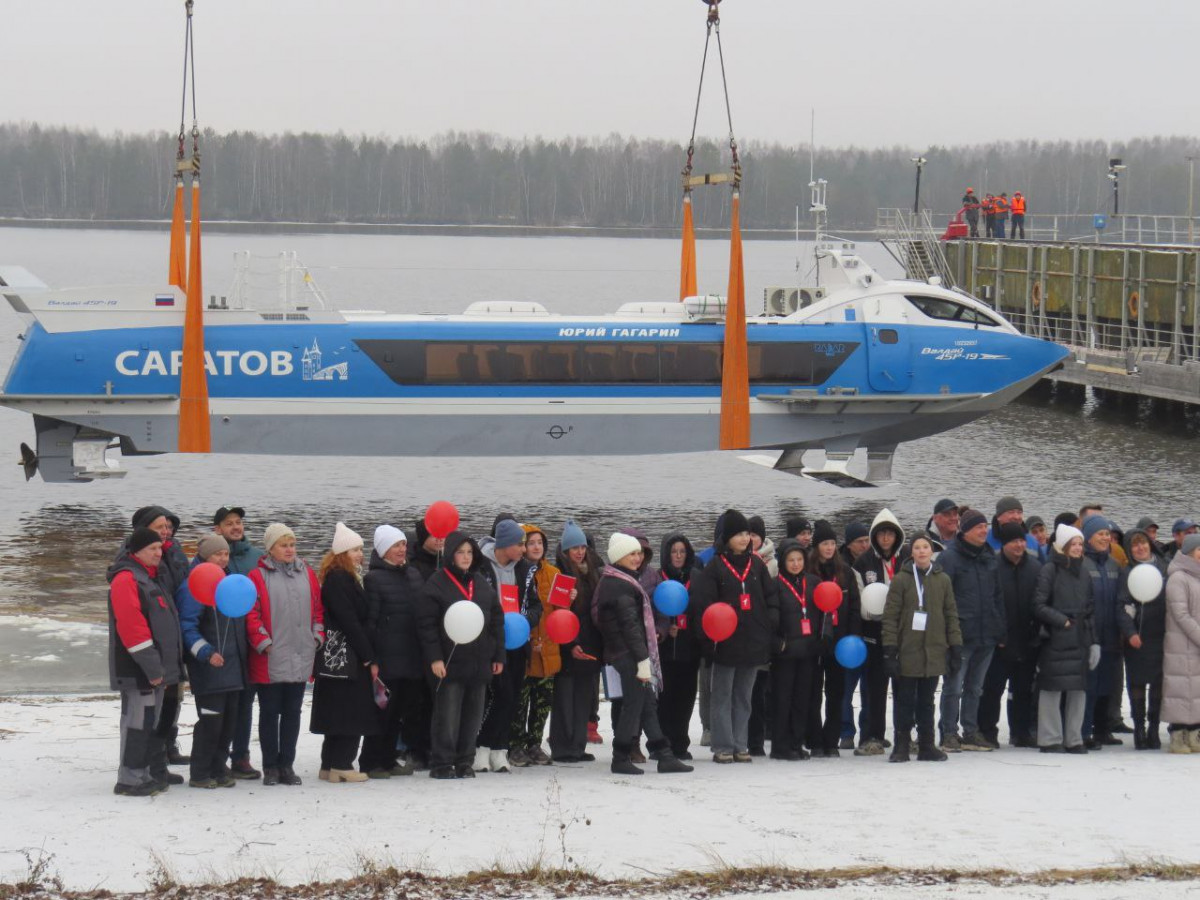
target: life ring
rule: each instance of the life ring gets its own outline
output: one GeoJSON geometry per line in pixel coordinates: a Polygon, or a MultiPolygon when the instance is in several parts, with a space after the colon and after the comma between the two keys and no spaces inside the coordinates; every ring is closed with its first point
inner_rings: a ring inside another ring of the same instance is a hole
{"type": "Polygon", "coordinates": [[[1137,291],[1132,291],[1128,301],[1128,310],[1131,318],[1137,319],[1140,314],[1140,306],[1139,295],[1137,291]]]}
{"type": "Polygon", "coordinates": [[[1031,293],[1032,305],[1034,309],[1040,309],[1042,300],[1042,291],[1040,282],[1034,282],[1031,293]]]}

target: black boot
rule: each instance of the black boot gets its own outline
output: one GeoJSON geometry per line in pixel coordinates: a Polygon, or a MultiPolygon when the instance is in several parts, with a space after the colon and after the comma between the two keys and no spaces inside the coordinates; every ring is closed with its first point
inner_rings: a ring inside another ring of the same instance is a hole
{"type": "Polygon", "coordinates": [[[665,740],[647,743],[647,748],[650,752],[651,758],[657,760],[657,770],[660,774],[675,773],[689,773],[694,771],[694,767],[686,764],[678,759],[669,745],[669,741],[665,740]]]}
{"type": "Polygon", "coordinates": [[[919,745],[918,761],[947,761],[947,755],[942,751],[931,741],[921,741],[919,745]]]}
{"type": "Polygon", "coordinates": [[[1158,716],[1150,715],[1147,721],[1146,744],[1146,749],[1153,750],[1161,750],[1161,745],[1159,730],[1160,724],[1158,716]]]}
{"type": "Polygon", "coordinates": [[[1136,750],[1148,749],[1146,745],[1145,714],[1145,697],[1131,698],[1131,712],[1134,723],[1133,734],[1134,746],[1136,750]]]}
{"type": "Polygon", "coordinates": [[[911,735],[896,732],[893,749],[888,762],[899,763],[907,762],[911,760],[911,735]]]}
{"type": "Polygon", "coordinates": [[[630,761],[630,755],[633,745],[628,743],[613,740],[613,753],[611,765],[612,774],[633,775],[640,775],[644,772],[630,761]]]}

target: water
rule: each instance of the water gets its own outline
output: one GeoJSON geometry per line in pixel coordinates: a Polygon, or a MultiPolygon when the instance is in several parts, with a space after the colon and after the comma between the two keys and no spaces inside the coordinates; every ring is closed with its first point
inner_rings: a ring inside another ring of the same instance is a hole
{"type": "MultiPolygon", "coordinates": [[[[0,408],[0,433],[6,438],[11,465],[0,466],[0,691],[94,689],[105,687],[105,571],[129,525],[131,511],[153,502],[180,515],[185,545],[210,527],[212,512],[221,505],[245,506],[252,540],[274,519],[292,524],[306,559],[315,563],[340,519],[368,538],[376,525],[388,521],[407,529],[433,500],[448,499],[459,507],[465,528],[485,534],[498,510],[508,510],[556,535],[568,515],[601,537],[620,525],[642,527],[656,544],[666,531],[681,527],[701,546],[711,539],[714,519],[728,505],[762,515],[777,540],[788,515],[827,517],[838,526],[889,507],[909,530],[923,527],[934,502],[944,495],[990,512],[996,498],[1011,493],[1023,499],[1027,515],[1052,516],[1097,500],[1126,527],[1147,513],[1164,525],[1198,508],[1191,478],[1197,421],[1189,416],[1162,422],[1147,410],[1041,400],[1021,402],[964,428],[899,447],[895,465],[896,485],[846,491],[776,472],[715,452],[653,457],[546,459],[390,459],[353,456],[353,435],[347,436],[345,457],[168,456],[128,459],[126,480],[62,485],[25,480],[17,461],[19,441],[33,442],[32,419],[0,408]]],[[[236,249],[257,255],[255,285],[265,293],[274,290],[273,260],[280,250],[296,250],[336,308],[455,312],[483,299],[534,299],[556,313],[612,313],[621,302],[677,297],[679,247],[675,241],[586,238],[492,238],[392,236],[209,235],[205,237],[205,293],[228,294],[236,249]]],[[[0,263],[23,265],[54,287],[166,280],[166,235],[139,232],[0,229],[0,263]]],[[[757,309],[765,286],[795,284],[795,246],[785,242],[746,242],[747,305],[757,309]]],[[[699,243],[700,290],[724,293],[729,249],[721,242],[699,243]]],[[[0,366],[7,370],[24,323],[5,303],[0,310],[0,366]]],[[[889,275],[897,272],[882,247],[865,244],[862,255],[889,275]]]]}

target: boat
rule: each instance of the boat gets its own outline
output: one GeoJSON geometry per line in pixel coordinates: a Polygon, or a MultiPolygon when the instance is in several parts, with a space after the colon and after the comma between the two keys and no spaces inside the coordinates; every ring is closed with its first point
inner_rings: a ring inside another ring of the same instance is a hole
{"type": "MultiPolygon", "coordinates": [[[[234,303],[207,307],[204,335],[212,453],[491,457],[680,453],[717,449],[725,310],[723,297],[697,296],[682,301],[625,303],[611,316],[563,316],[532,302],[476,302],[460,314],[407,315],[319,309],[297,303],[269,309],[234,303]]],[[[845,465],[857,450],[867,450],[867,483],[888,481],[896,445],[955,428],[1004,406],[1062,363],[1068,352],[1056,344],[1023,335],[983,302],[935,283],[884,279],[847,243],[820,246],[821,285],[796,292],[793,303],[747,316],[751,424],[748,457],[783,471],[854,483],[845,465]],[[825,451],[826,469],[806,470],[802,457],[810,450],[825,451]]],[[[27,478],[37,471],[46,482],[87,481],[126,474],[108,452],[119,448],[122,459],[177,451],[185,295],[175,286],[133,286],[52,290],[25,269],[0,266],[0,292],[28,323],[0,394],[0,404],[32,415],[36,442],[22,449],[27,478]]]]}

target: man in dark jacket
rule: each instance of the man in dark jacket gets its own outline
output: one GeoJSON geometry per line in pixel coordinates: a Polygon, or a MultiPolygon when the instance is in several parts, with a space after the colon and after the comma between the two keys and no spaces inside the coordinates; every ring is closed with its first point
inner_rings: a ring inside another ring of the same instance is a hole
{"type": "Polygon", "coordinates": [[[938,563],[951,579],[963,637],[962,664],[955,674],[944,678],[939,727],[942,737],[942,749],[947,752],[958,752],[963,749],[984,751],[998,749],[979,733],[978,710],[986,675],[997,644],[1004,640],[1006,632],[1004,602],[999,580],[996,556],[987,544],[988,520],[980,511],[969,509],[960,512],[960,529],[956,538],[938,557],[938,563]],[[961,714],[963,737],[961,741],[957,733],[961,714]]]}
{"type": "Polygon", "coordinates": [[[175,604],[163,589],[157,578],[162,556],[162,540],[156,532],[142,526],[134,531],[121,554],[108,570],[109,656],[110,686],[121,693],[121,759],[114,794],[130,796],[150,796],[167,789],[169,783],[182,783],[182,778],[167,772],[166,741],[159,726],[164,715],[164,696],[167,691],[175,692],[184,675],[181,631],[175,604]]]}
{"type": "MultiPolygon", "coordinates": [[[[1100,664],[1089,672],[1087,695],[1082,735],[1088,750],[1097,750],[1107,745],[1120,745],[1124,742],[1111,732],[1110,705],[1112,699],[1113,667],[1119,664],[1123,646],[1119,625],[1118,611],[1124,587],[1120,567],[1111,555],[1112,531],[1110,522],[1101,515],[1090,515],[1081,523],[1085,544],[1085,552],[1082,564],[1083,572],[1091,578],[1094,609],[1094,639],[1101,649],[1100,664]]],[[[1115,700],[1119,708],[1121,697],[1118,693],[1115,700]]]]}
{"type": "Polygon", "coordinates": [[[1007,713],[1011,745],[1020,747],[1036,748],[1035,688],[1038,623],[1033,619],[1033,605],[1041,564],[1035,554],[1028,549],[1024,528],[1015,522],[998,526],[996,533],[1001,549],[998,559],[998,574],[1005,605],[1006,635],[993,657],[986,677],[978,715],[981,735],[997,747],[1001,701],[1010,685],[1007,713]]]}
{"type": "Polygon", "coordinates": [[[959,507],[952,499],[944,498],[935,503],[932,515],[927,525],[926,535],[930,538],[934,551],[934,559],[956,537],[959,523],[959,507]]]}
{"type": "Polygon", "coordinates": [[[416,544],[409,553],[410,563],[420,575],[424,581],[428,580],[439,567],[445,539],[433,537],[428,531],[423,518],[416,520],[415,527],[416,544]]]}

